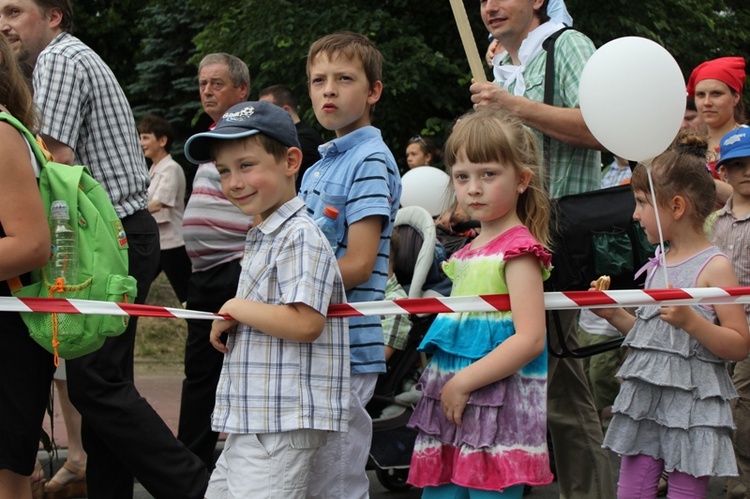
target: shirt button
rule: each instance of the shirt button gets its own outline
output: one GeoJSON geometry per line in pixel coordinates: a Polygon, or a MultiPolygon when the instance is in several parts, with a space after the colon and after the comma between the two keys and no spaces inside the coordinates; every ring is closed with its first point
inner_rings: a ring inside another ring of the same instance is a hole
{"type": "Polygon", "coordinates": [[[321,172],[317,171],[315,173],[314,171],[314,176],[317,177],[319,177],[321,174],[321,172]]]}

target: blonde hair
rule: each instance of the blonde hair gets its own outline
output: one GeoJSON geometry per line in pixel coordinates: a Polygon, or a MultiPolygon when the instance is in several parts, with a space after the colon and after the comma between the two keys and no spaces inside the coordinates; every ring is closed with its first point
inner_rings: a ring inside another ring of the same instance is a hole
{"type": "Polygon", "coordinates": [[[551,242],[549,227],[551,210],[548,196],[543,187],[541,176],[540,159],[536,137],[531,130],[522,124],[520,120],[501,111],[489,110],[481,110],[468,113],[461,117],[445,145],[445,164],[449,172],[462,154],[470,163],[484,163],[497,162],[508,165],[512,165],[519,174],[525,171],[532,173],[528,187],[519,197],[516,209],[521,222],[528,228],[535,239],[546,248],[550,248],[551,242]]]}
{"type": "MultiPolygon", "coordinates": [[[[688,203],[687,215],[695,228],[702,228],[706,219],[714,209],[716,198],[716,189],[713,179],[706,166],[706,158],[708,146],[706,137],[694,130],[689,129],[679,132],[675,140],[668,150],[655,158],[652,163],[651,172],[656,200],[662,207],[675,196],[681,195],[688,203]]],[[[651,193],[646,167],[642,164],[638,164],[632,173],[631,188],[635,191],[640,191],[647,194],[651,193]]],[[[649,203],[651,198],[647,196],[649,203]]]]}

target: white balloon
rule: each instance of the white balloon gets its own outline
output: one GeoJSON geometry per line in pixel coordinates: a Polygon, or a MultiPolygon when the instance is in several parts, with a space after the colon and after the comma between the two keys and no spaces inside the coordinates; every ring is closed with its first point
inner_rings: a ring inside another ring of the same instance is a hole
{"type": "Polygon", "coordinates": [[[652,158],[664,152],[674,139],[680,128],[686,104],[686,89],[682,72],[671,54],[656,42],[640,37],[622,37],[606,43],[595,52],[585,66],[580,79],[579,100],[583,118],[595,138],[611,152],[626,159],[640,161],[652,158]]]}
{"type": "Polygon", "coordinates": [[[434,217],[439,215],[448,208],[450,201],[449,183],[450,179],[447,173],[437,168],[429,166],[412,168],[401,177],[402,188],[401,201],[401,206],[419,206],[425,209],[434,217]]]}

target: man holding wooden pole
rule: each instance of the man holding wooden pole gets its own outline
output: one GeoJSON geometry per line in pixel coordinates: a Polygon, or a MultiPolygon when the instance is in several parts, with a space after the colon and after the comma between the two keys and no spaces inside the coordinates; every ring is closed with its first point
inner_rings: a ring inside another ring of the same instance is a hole
{"type": "MultiPolygon", "coordinates": [[[[547,0],[481,0],[481,16],[487,28],[508,52],[495,69],[495,83],[484,83],[476,79],[470,90],[474,107],[502,109],[518,117],[538,134],[540,143],[546,146],[544,167],[550,196],[554,198],[600,188],[601,146],[585,124],[578,104],[578,88],[581,73],[586,62],[595,50],[593,43],[581,33],[571,30],[560,33],[554,47],[554,93],[551,105],[544,103],[547,52],[543,46],[544,40],[565,26],[549,21],[547,14],[547,0]]],[[[614,481],[608,457],[602,446],[602,430],[580,359],[549,356],[548,419],[553,442],[560,497],[569,498],[592,498],[615,497],[614,481]]],[[[577,348],[576,311],[560,311],[560,325],[569,349],[577,348]]],[[[559,351],[555,322],[551,320],[548,313],[550,350],[559,351]]]]}

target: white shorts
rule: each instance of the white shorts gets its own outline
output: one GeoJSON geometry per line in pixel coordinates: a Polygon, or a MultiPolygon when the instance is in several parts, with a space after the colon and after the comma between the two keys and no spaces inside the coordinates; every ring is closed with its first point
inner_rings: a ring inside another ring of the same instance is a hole
{"type": "Polygon", "coordinates": [[[310,469],[315,455],[320,447],[326,444],[328,431],[302,429],[287,432],[260,434],[229,434],[211,477],[205,496],[208,499],[264,499],[268,498],[303,499],[306,494],[310,469]]]}

